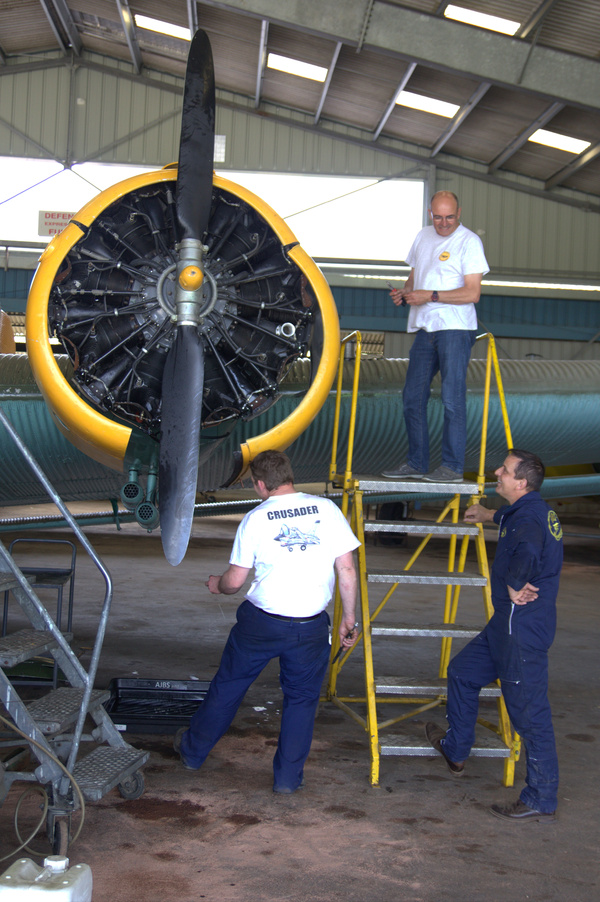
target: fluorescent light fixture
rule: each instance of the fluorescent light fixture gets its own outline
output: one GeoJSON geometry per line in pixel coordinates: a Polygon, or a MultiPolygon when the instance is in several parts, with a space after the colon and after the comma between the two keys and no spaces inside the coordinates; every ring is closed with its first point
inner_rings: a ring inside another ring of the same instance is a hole
{"type": "Polygon", "coordinates": [[[508,35],[514,35],[519,28],[521,23],[516,21],[478,12],[473,10],[450,4],[444,10],[444,16],[448,18],[478,27],[508,35]]]}
{"type": "MultiPolygon", "coordinates": [[[[600,292],[600,284],[563,283],[532,281],[504,280],[490,280],[482,279],[482,287],[492,287],[551,290],[556,291],[600,292]]],[[[360,265],[360,272],[344,272],[345,277],[360,279],[367,278],[386,282],[396,274],[390,273],[382,275],[376,274],[370,274],[367,270],[374,267],[361,264],[357,264],[357,269],[360,265]]],[[[320,264],[322,269],[335,267],[342,269],[347,269],[349,265],[347,261],[340,263],[334,263],[320,264]]],[[[397,267],[397,277],[405,279],[411,267],[397,267]]]]}
{"type": "Polygon", "coordinates": [[[446,102],[427,96],[407,91],[401,91],[396,98],[395,103],[407,107],[431,113],[440,116],[452,119],[459,109],[458,105],[446,102]]]}
{"type": "Polygon", "coordinates": [[[589,147],[591,142],[586,141],[558,133],[543,129],[539,129],[531,135],[528,140],[532,142],[559,149],[570,153],[579,155],[589,147]]]}
{"type": "Polygon", "coordinates": [[[591,292],[596,292],[600,291],[600,285],[573,283],[533,282],[518,281],[482,280],[482,285],[498,287],[523,288],[532,288],[548,290],[552,290],[575,291],[582,292],[586,291],[591,292]]]}
{"type": "Polygon", "coordinates": [[[191,41],[191,31],[187,28],[178,26],[167,22],[142,15],[134,14],[135,24],[141,28],[187,41],[191,41]]]}
{"type": "Polygon", "coordinates": [[[268,53],[267,67],[298,76],[322,82],[326,79],[328,72],[327,68],[322,67],[306,63],[292,58],[286,57],[273,53],[268,53]]]}

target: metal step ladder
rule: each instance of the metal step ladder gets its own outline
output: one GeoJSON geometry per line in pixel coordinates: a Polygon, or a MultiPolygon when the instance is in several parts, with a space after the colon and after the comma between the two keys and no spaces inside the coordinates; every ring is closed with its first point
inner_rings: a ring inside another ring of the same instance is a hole
{"type": "Polygon", "coordinates": [[[84,668],[70,646],[71,633],[62,633],[35,592],[35,574],[24,575],[6,547],[0,541],[0,592],[10,591],[32,626],[0,638],[0,698],[10,719],[3,718],[0,750],[5,750],[0,765],[0,806],[4,801],[16,781],[41,784],[48,796],[47,833],[55,851],[64,854],[68,845],[70,817],[86,801],[97,801],[116,786],[127,799],[138,798],[145,788],[141,770],[150,755],[127,744],[103,707],[110,693],[93,688],[112,600],[112,580],[101,560],[1,410],[0,423],[7,431],[92,560],[104,579],[105,593],[99,612],[98,626],[88,670],[84,668]],[[53,657],[68,685],[53,690],[32,702],[23,701],[6,672],[33,657],[49,653],[53,657]]]}
{"type": "MultiPolygon", "coordinates": [[[[336,454],[338,435],[335,419],[330,480],[333,486],[342,489],[342,508],[361,544],[357,551],[362,629],[357,644],[341,657],[337,655],[339,648],[338,631],[342,613],[340,598],[336,592],[333,627],[332,655],[326,698],[346,712],[365,729],[369,738],[371,763],[370,779],[373,786],[379,783],[380,756],[405,755],[432,756],[436,754],[424,736],[416,736],[411,720],[431,709],[445,705],[447,697],[446,676],[453,638],[470,639],[476,636],[493,613],[487,556],[482,525],[459,522],[461,499],[481,500],[485,485],[484,469],[485,443],[483,435],[480,471],[477,481],[456,483],[435,483],[412,479],[403,481],[370,476],[352,476],[351,464],[355,409],[350,417],[346,471],[342,474],[337,472],[336,454]],[[440,642],[439,672],[436,678],[419,680],[410,677],[374,676],[374,644],[379,650],[381,642],[399,641],[408,637],[440,642]],[[439,622],[383,625],[379,618],[395,591],[404,586],[416,593],[419,586],[441,586],[446,592],[439,622]],[[417,500],[425,495],[445,501],[444,507],[436,522],[413,520],[390,521],[365,519],[364,500],[385,498],[417,500]],[[396,572],[380,572],[367,567],[365,535],[394,533],[413,535],[422,540],[403,567],[396,572]],[[359,646],[364,652],[365,697],[343,696],[338,693],[338,677],[343,666],[359,646]],[[483,595],[483,620],[475,628],[456,623],[461,587],[480,587],[483,595]],[[448,539],[448,563],[446,571],[435,572],[428,565],[423,569],[424,551],[432,537],[448,539]],[[391,587],[380,602],[371,610],[368,586],[387,584],[391,587]],[[379,715],[382,708],[393,704],[405,705],[409,711],[383,720],[379,715]],[[477,569],[471,573],[466,569],[467,553],[471,540],[476,544],[477,569]],[[404,727],[399,735],[388,735],[387,730],[402,723],[404,727]],[[420,559],[422,570],[413,569],[413,564],[420,559]],[[366,717],[359,712],[366,707],[366,717]]],[[[491,722],[480,713],[473,756],[504,759],[504,785],[511,786],[514,780],[514,768],[520,752],[520,739],[512,729],[498,682],[484,689],[480,698],[496,701],[497,722],[491,722]]],[[[348,339],[358,336],[356,358],[360,362],[360,334],[355,332],[348,339]]],[[[341,395],[341,361],[337,395],[341,395]]],[[[355,368],[354,387],[357,396],[358,377],[355,368]]],[[[506,420],[508,448],[511,443],[506,420]]],[[[489,394],[489,372],[485,391],[489,394]]]]}

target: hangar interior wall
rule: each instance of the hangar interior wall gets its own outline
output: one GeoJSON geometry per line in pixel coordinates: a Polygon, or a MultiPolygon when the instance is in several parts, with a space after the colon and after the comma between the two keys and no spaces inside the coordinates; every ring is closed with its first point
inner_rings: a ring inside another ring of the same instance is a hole
{"type": "MultiPolygon", "coordinates": [[[[442,153],[432,161],[424,150],[400,141],[370,141],[365,131],[329,123],[317,130],[311,117],[268,105],[258,113],[250,100],[218,90],[216,132],[226,138],[226,157],[219,170],[251,170],[387,178],[425,179],[428,193],[444,188],[455,192],[460,197],[465,224],[481,235],[491,267],[489,276],[600,283],[600,212],[587,208],[585,195],[563,189],[564,204],[542,197],[541,184],[523,177],[504,177],[501,185],[488,179],[481,165],[461,163],[442,153]]],[[[68,66],[59,54],[40,54],[28,62],[0,68],[0,155],[60,159],[66,165],[87,160],[161,166],[178,158],[182,80],[164,73],[134,76],[129,64],[86,52],[78,62],[68,66]]],[[[537,340],[536,350],[524,351],[519,335],[506,335],[515,350],[555,357],[551,344],[551,336],[525,336],[528,349],[537,340]]],[[[585,347],[596,330],[590,324],[584,340],[564,333],[561,338],[571,338],[569,354],[595,355],[597,347],[585,347]]],[[[566,300],[600,300],[600,290],[579,295],[571,292],[566,300]]],[[[401,347],[404,339],[387,324],[382,327],[392,331],[389,350],[401,347]]],[[[0,222],[0,240],[10,239],[0,222]]],[[[357,221],[357,229],[374,226],[357,221]]],[[[518,295],[518,290],[505,289],[506,294],[518,295]]]]}
{"type": "MultiPolygon", "coordinates": [[[[424,148],[382,138],[374,145],[365,131],[329,123],[317,130],[311,117],[267,105],[256,112],[250,100],[219,90],[217,109],[217,134],[226,136],[226,158],[222,168],[367,177],[425,178],[430,190],[448,188],[460,196],[465,224],[482,235],[492,268],[498,273],[597,278],[600,274],[597,250],[600,245],[600,213],[585,209],[586,196],[563,189],[564,204],[526,192],[541,192],[541,184],[523,177],[503,177],[502,186],[486,179],[484,167],[473,163],[470,170],[450,156],[441,154],[432,161],[424,148]]],[[[61,159],[66,165],[87,160],[161,166],[178,158],[182,79],[163,73],[134,77],[130,64],[87,52],[71,66],[60,55],[48,53],[0,70],[0,155],[61,159]]]]}

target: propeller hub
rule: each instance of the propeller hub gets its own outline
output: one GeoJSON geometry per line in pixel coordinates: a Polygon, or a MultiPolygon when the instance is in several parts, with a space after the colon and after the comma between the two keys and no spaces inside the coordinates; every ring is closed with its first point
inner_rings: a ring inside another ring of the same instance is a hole
{"type": "Polygon", "coordinates": [[[179,286],[185,291],[196,291],[201,287],[204,276],[201,268],[195,265],[187,265],[179,274],[179,286]]]}
{"type": "Polygon", "coordinates": [[[194,324],[199,325],[204,304],[202,289],[204,277],[203,264],[204,244],[198,239],[187,238],[182,240],[178,246],[179,260],[177,264],[176,287],[176,294],[175,298],[177,319],[177,325],[194,324]]]}

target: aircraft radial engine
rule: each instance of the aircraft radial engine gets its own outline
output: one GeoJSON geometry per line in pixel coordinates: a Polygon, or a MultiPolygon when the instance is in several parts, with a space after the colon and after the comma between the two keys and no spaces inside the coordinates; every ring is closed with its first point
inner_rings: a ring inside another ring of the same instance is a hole
{"type": "Polygon", "coordinates": [[[280,424],[241,446],[233,456],[228,484],[237,479],[260,449],[287,447],[315,417],[326,398],[335,375],[339,348],[339,325],[334,300],[324,277],[277,214],[254,194],[213,174],[214,118],[214,77],[210,45],[204,32],[198,31],[192,40],[186,75],[178,165],[130,179],[105,191],[82,209],[43,254],[30,292],[27,310],[27,348],[33,371],[59,428],[76,446],[100,462],[132,474],[133,497],[138,504],[137,473],[147,473],[151,505],[157,483],[163,545],[170,563],[179,563],[188,546],[199,468],[237,424],[261,414],[279,398],[279,385],[294,361],[312,351],[314,379],[299,406],[280,424]],[[71,359],[74,374],[68,382],[56,363],[48,338],[55,334],[71,359]]]}

